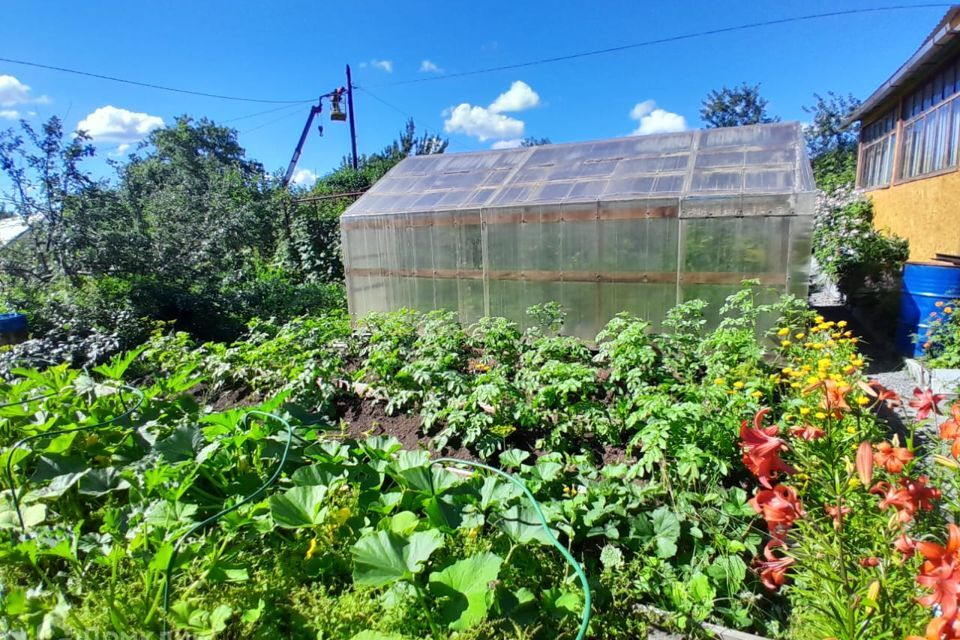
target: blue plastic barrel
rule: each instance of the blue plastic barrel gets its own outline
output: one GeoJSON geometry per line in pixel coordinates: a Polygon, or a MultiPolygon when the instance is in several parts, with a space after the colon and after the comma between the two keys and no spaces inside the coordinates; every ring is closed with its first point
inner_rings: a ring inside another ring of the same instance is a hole
{"type": "Polygon", "coordinates": [[[937,306],[937,301],[946,304],[960,298],[960,267],[938,263],[911,262],[906,264],[903,273],[899,315],[896,332],[895,343],[898,351],[905,356],[918,357],[924,354],[923,344],[925,341],[928,324],[934,318],[931,314],[940,315],[941,308],[937,306]],[[914,342],[914,335],[918,335],[920,339],[914,342]]]}

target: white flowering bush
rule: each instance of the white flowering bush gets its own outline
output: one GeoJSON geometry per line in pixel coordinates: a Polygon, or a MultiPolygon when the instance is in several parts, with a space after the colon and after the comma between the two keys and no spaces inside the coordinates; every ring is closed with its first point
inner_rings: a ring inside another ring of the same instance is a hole
{"type": "Polygon", "coordinates": [[[828,193],[822,191],[818,194],[815,225],[813,236],[813,251],[825,275],[831,279],[845,296],[864,290],[882,290],[895,280],[908,256],[908,244],[905,239],[892,235],[881,234],[873,225],[873,204],[862,192],[848,186],[828,193]]]}

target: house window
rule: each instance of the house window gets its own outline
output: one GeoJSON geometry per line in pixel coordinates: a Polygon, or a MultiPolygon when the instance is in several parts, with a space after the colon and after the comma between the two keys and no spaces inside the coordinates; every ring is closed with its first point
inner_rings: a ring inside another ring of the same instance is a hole
{"type": "Polygon", "coordinates": [[[903,129],[903,158],[900,174],[901,179],[909,179],[941,171],[957,166],[957,148],[960,141],[960,99],[956,97],[947,101],[905,123],[903,129]]]}
{"type": "Polygon", "coordinates": [[[861,187],[869,188],[889,185],[891,180],[894,151],[896,147],[896,120],[895,113],[891,111],[869,125],[864,127],[861,134],[862,148],[860,167],[859,183],[861,187]]]}
{"type": "Polygon", "coordinates": [[[903,154],[899,175],[900,179],[910,179],[943,171],[957,166],[960,133],[960,60],[952,63],[911,94],[904,99],[903,154]]]}

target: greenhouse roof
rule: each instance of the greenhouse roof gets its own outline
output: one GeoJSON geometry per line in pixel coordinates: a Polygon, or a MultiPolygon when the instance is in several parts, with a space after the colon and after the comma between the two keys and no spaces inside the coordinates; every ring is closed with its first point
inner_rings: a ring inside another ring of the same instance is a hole
{"type": "Polygon", "coordinates": [[[730,128],[720,128],[577,143],[466,153],[413,156],[403,160],[344,212],[344,216],[377,215],[502,207],[668,198],[760,196],[812,192],[815,187],[799,123],[773,123],[730,128]]]}

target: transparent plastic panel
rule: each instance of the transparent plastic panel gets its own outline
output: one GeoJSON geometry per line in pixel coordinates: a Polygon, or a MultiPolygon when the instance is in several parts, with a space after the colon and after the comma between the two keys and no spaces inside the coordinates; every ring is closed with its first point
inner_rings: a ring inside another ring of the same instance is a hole
{"type": "Polygon", "coordinates": [[[599,229],[599,255],[601,279],[623,279],[632,278],[639,282],[661,281],[673,276],[674,281],[677,267],[678,223],[677,218],[602,219],[599,229]]]}
{"type": "Polygon", "coordinates": [[[667,311],[676,304],[677,293],[676,282],[655,284],[617,283],[603,283],[599,285],[600,305],[600,321],[605,324],[618,313],[625,312],[650,322],[655,330],[659,330],[667,311]]]}
{"type": "Polygon", "coordinates": [[[788,292],[805,299],[808,294],[812,247],[812,234],[814,218],[810,216],[797,216],[790,219],[790,252],[788,268],[788,292]]]}
{"type": "Polygon", "coordinates": [[[560,294],[560,303],[567,314],[563,330],[564,334],[576,336],[588,341],[593,342],[600,329],[606,321],[601,322],[599,313],[600,309],[600,284],[596,282],[565,282],[559,284],[560,294]]]}
{"type": "Polygon", "coordinates": [[[485,282],[481,279],[474,279],[462,278],[457,280],[458,292],[458,308],[460,320],[465,326],[473,323],[486,315],[485,310],[485,282]]]}
{"type": "Polygon", "coordinates": [[[525,283],[517,280],[499,280],[491,279],[488,284],[489,294],[489,315],[497,317],[505,317],[523,327],[527,321],[525,311],[533,302],[529,304],[525,296],[525,283]]]}
{"type": "Polygon", "coordinates": [[[780,169],[769,169],[755,170],[751,168],[747,169],[744,176],[744,191],[772,192],[777,193],[789,192],[793,190],[796,170],[794,164],[780,169]]]}
{"type": "Polygon", "coordinates": [[[564,205],[561,209],[562,222],[554,223],[560,226],[561,246],[560,245],[562,279],[567,280],[572,278],[580,280],[587,278],[596,283],[599,270],[599,223],[596,205],[564,205]]]}
{"type": "Polygon", "coordinates": [[[728,128],[708,129],[700,131],[700,149],[707,149],[721,147],[743,146],[748,147],[788,147],[797,145],[798,140],[801,136],[798,123],[775,123],[728,128]]]}
{"type": "Polygon", "coordinates": [[[696,192],[728,192],[737,194],[742,191],[743,183],[743,171],[738,169],[736,170],[694,170],[691,186],[691,191],[696,192]]]}
{"type": "Polygon", "coordinates": [[[459,313],[459,288],[457,278],[435,278],[433,283],[434,287],[434,305],[426,310],[441,309],[447,310],[459,313]]]}
{"type": "Polygon", "coordinates": [[[456,215],[452,212],[434,214],[430,229],[431,233],[432,267],[439,274],[448,277],[455,277],[458,264],[457,249],[459,237],[459,230],[456,224],[456,215]]]}
{"type": "Polygon", "coordinates": [[[726,218],[681,220],[683,256],[682,263],[681,284],[710,284],[719,283],[738,284],[741,279],[747,277],[761,277],[765,284],[784,284],[787,270],[790,218],[779,217],[775,218],[726,218]]]}
{"type": "Polygon", "coordinates": [[[483,210],[482,215],[486,236],[485,240],[486,266],[489,271],[496,272],[517,273],[520,269],[520,231],[523,209],[514,207],[494,210],[483,210]]]}

